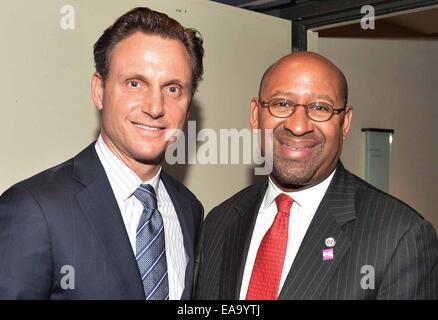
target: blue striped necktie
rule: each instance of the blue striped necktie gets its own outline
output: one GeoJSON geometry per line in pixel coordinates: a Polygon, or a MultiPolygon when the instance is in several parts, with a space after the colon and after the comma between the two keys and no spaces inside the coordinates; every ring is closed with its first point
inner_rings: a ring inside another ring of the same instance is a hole
{"type": "Polygon", "coordinates": [[[143,284],[146,300],[167,300],[169,297],[169,289],[167,267],[165,245],[164,226],[162,217],[157,208],[157,198],[153,187],[148,184],[141,184],[134,193],[134,196],[142,203],[144,208],[137,228],[136,241],[136,258],[143,284]]]}

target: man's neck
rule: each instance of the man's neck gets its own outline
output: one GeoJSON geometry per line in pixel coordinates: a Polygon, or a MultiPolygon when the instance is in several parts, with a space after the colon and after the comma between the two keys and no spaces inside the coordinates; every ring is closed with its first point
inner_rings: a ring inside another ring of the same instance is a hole
{"type": "Polygon", "coordinates": [[[105,134],[101,133],[103,140],[105,144],[111,152],[129,168],[143,181],[147,181],[153,178],[161,168],[161,162],[157,161],[157,163],[142,163],[128,156],[117,148],[112,142],[105,134]]]}

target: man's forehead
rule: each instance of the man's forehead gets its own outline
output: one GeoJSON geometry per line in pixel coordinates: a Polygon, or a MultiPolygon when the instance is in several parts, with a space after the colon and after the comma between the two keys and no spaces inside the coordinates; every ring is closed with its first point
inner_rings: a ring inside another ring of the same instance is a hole
{"type": "Polygon", "coordinates": [[[330,63],[324,60],[316,59],[312,57],[303,57],[299,56],[299,57],[287,59],[288,60],[281,60],[276,64],[275,64],[267,75],[268,79],[281,73],[287,73],[291,75],[296,77],[306,75],[317,75],[323,77],[333,78],[334,77],[339,78],[340,73],[336,67],[330,63]]]}
{"type": "Polygon", "coordinates": [[[117,73],[144,73],[149,69],[158,66],[162,69],[164,68],[170,72],[175,73],[180,73],[184,75],[189,72],[191,72],[190,59],[189,55],[180,41],[173,39],[162,38],[158,36],[145,34],[139,32],[130,36],[118,43],[112,51],[109,59],[110,71],[117,73]],[[130,45],[136,36],[139,41],[134,45],[130,45]]]}
{"type": "Polygon", "coordinates": [[[291,55],[281,59],[267,70],[263,78],[261,90],[262,92],[267,91],[278,90],[277,86],[287,85],[290,82],[298,81],[300,85],[306,85],[307,84],[312,85],[316,83],[339,94],[341,82],[341,72],[331,62],[325,59],[319,59],[319,56],[295,56],[291,55]]]}
{"type": "Polygon", "coordinates": [[[324,70],[312,68],[305,66],[298,68],[278,68],[274,69],[265,77],[262,89],[262,91],[266,91],[281,90],[294,92],[298,88],[314,88],[318,87],[325,90],[336,91],[339,87],[340,81],[340,77],[328,70],[324,70]]]}

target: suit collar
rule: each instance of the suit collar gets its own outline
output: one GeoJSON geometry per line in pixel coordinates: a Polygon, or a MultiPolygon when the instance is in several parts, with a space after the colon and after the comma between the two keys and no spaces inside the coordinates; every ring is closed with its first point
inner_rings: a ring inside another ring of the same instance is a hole
{"type": "Polygon", "coordinates": [[[222,262],[222,275],[220,293],[220,299],[239,299],[241,285],[246,258],[258,212],[265,192],[267,187],[267,180],[262,182],[248,188],[247,192],[243,193],[242,198],[238,200],[236,206],[233,208],[234,214],[231,215],[232,219],[228,227],[227,234],[233,235],[233,237],[227,237],[224,246],[224,258],[222,262]]]}
{"type": "Polygon", "coordinates": [[[185,283],[184,290],[181,297],[182,300],[190,299],[191,295],[193,280],[195,257],[195,244],[193,239],[196,232],[193,227],[194,225],[193,220],[194,214],[190,200],[188,198],[181,195],[181,191],[182,185],[163,170],[162,169],[160,177],[172,201],[174,207],[182,230],[184,246],[187,258],[187,266],[185,276],[185,283]]]}
{"type": "Polygon", "coordinates": [[[355,181],[353,175],[346,171],[341,162],[339,161],[336,172],[323,199],[330,213],[336,222],[341,226],[355,219],[356,219],[355,204],[355,181]]]}
{"type": "Polygon", "coordinates": [[[98,158],[97,154],[95,150],[95,141],[87,147],[74,157],[73,162],[73,171],[72,178],[84,186],[86,186],[93,182],[104,170],[98,158]]]}
{"type": "Polygon", "coordinates": [[[348,252],[351,244],[351,240],[349,236],[345,231],[344,225],[356,219],[355,206],[355,185],[353,176],[345,170],[341,163],[339,163],[336,172],[322,201],[308,229],[295,259],[280,293],[279,299],[318,299],[320,295],[324,292],[332,276],[339,266],[346,253],[348,252]],[[331,249],[325,245],[325,240],[330,237],[335,238],[336,244],[333,249],[334,257],[332,260],[323,261],[322,252],[326,249],[331,249]]]}
{"type": "MultiPolygon", "coordinates": [[[[74,165],[72,178],[84,186],[83,190],[76,195],[81,207],[97,236],[115,276],[119,280],[119,284],[128,299],[144,299],[144,292],[137,265],[121,215],[118,205],[103,167],[95,150],[94,142],[75,157],[73,161],[74,165]]],[[[194,241],[190,235],[195,234],[191,222],[193,212],[189,199],[180,196],[181,184],[171,177],[165,171],[161,169],[160,177],[168,192],[176,211],[181,226],[188,262],[185,278],[185,288],[181,298],[189,299],[191,294],[194,260],[194,241]]]]}
{"type": "Polygon", "coordinates": [[[247,215],[248,213],[252,213],[252,209],[257,208],[257,212],[260,207],[263,199],[264,194],[268,185],[268,180],[266,179],[248,188],[240,201],[236,205],[234,208],[235,211],[241,215],[247,215]],[[259,198],[253,198],[257,196],[259,198]],[[257,201],[253,200],[257,199],[257,201]]]}
{"type": "Polygon", "coordinates": [[[271,205],[275,206],[276,211],[276,204],[274,203],[275,199],[279,194],[284,193],[290,196],[299,206],[304,208],[313,217],[322,200],[328,189],[328,187],[334,175],[336,170],[334,170],[328,177],[318,184],[309,188],[303,190],[290,192],[286,192],[280,189],[274,182],[270,176],[268,179],[268,187],[267,187],[263,202],[260,208],[260,211],[266,210],[271,205]]]}
{"type": "MultiPolygon", "coordinates": [[[[279,296],[279,299],[317,299],[326,287],[331,276],[336,269],[351,245],[351,240],[344,230],[343,226],[356,218],[355,209],[354,177],[345,170],[340,162],[337,169],[308,229],[279,296]],[[322,252],[325,248],[325,239],[332,237],[337,241],[334,250],[334,259],[330,261],[323,261],[322,252]]],[[[220,299],[239,299],[241,283],[247,255],[257,215],[267,187],[267,180],[247,189],[234,208],[235,213],[232,217],[227,232],[239,237],[228,237],[224,245],[224,258],[222,264],[222,275],[220,293],[220,299]]]]}
{"type": "Polygon", "coordinates": [[[76,195],[76,197],[82,210],[102,248],[103,253],[114,276],[118,281],[120,289],[127,299],[144,299],[144,293],[137,265],[122,218],[120,211],[105,172],[99,160],[93,143],[75,157],[73,161],[73,179],[85,187],[76,195]]]}
{"type": "Polygon", "coordinates": [[[108,178],[114,194],[118,202],[125,201],[130,198],[140,185],[141,184],[150,184],[154,188],[156,193],[158,194],[159,179],[161,171],[161,165],[158,169],[157,173],[150,179],[146,181],[142,181],[140,177],[126,164],[114,154],[104,141],[102,135],[100,135],[95,145],[96,152],[108,178]]]}

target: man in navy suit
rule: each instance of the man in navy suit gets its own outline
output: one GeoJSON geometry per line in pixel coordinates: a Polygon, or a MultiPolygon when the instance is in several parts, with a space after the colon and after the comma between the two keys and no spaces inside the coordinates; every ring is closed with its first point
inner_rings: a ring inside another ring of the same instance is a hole
{"type": "Polygon", "coordinates": [[[0,197],[0,299],[187,299],[191,296],[194,265],[194,251],[203,214],[202,205],[190,191],[162,170],[161,164],[170,139],[168,133],[183,126],[187,118],[190,103],[203,73],[203,51],[202,40],[196,30],[185,28],[167,15],[144,8],[136,8],[122,16],[104,32],[94,46],[96,71],[92,78],[92,95],[95,105],[101,114],[101,131],[98,139],[72,159],[15,185],[0,197]]]}

